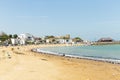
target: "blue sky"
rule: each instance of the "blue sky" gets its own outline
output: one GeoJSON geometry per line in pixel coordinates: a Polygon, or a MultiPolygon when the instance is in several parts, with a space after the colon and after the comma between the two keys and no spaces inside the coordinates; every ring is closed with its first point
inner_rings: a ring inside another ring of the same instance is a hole
{"type": "Polygon", "coordinates": [[[54,35],[61,35],[70,34],[72,37],[79,36],[84,39],[91,40],[96,40],[102,37],[111,37],[117,40],[120,40],[120,0],[0,0],[0,31],[3,31],[9,34],[10,34],[18,33],[16,34],[24,33],[30,33],[37,36],[54,35]]]}

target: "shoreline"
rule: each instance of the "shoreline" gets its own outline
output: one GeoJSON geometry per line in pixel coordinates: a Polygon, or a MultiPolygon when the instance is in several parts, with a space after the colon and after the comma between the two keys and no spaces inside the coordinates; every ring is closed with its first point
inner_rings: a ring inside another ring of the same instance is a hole
{"type": "Polygon", "coordinates": [[[64,54],[60,54],[48,51],[44,51],[39,49],[33,49],[30,51],[42,54],[50,55],[63,57],[68,58],[80,59],[89,60],[96,61],[105,62],[113,64],[120,64],[120,60],[110,59],[99,58],[89,57],[81,56],[67,55],[63,53],[64,54]]]}
{"type": "MultiPolygon", "coordinates": [[[[69,58],[83,59],[96,61],[105,62],[113,64],[120,64],[120,59],[115,59],[109,58],[111,59],[103,58],[94,57],[84,56],[79,56],[71,55],[67,55],[63,53],[59,53],[61,54],[57,53],[48,51],[41,50],[40,48],[33,48],[35,49],[31,49],[31,51],[44,54],[53,55],[57,56],[61,56],[64,57],[62,56],[69,58]]],[[[80,46],[82,45],[77,45],[80,46]]],[[[69,46],[71,46],[70,44],[69,46]]],[[[53,47],[54,47],[54,46],[53,45],[53,47]]]]}
{"type": "Polygon", "coordinates": [[[31,49],[34,49],[42,47],[65,46],[63,45],[29,45],[25,46],[20,46],[2,47],[2,49],[0,51],[5,50],[5,52],[7,52],[11,53],[11,59],[7,58],[2,60],[0,60],[0,80],[21,80],[22,77],[22,80],[59,80],[119,80],[120,78],[120,68],[119,64],[113,64],[105,62],[89,60],[85,59],[69,58],[69,57],[53,55],[34,52],[31,51],[31,49]]]}

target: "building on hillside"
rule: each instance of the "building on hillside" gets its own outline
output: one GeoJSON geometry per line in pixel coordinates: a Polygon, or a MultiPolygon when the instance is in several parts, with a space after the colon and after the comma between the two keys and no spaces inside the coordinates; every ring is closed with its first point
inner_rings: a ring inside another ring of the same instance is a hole
{"type": "Polygon", "coordinates": [[[57,43],[57,39],[55,38],[48,38],[50,39],[46,39],[46,43],[49,44],[49,43],[56,44],[57,43]]]}
{"type": "Polygon", "coordinates": [[[67,44],[72,43],[72,39],[70,39],[70,35],[68,34],[64,36],[57,36],[56,38],[56,42],[62,44],[67,44]]]}
{"type": "Polygon", "coordinates": [[[44,42],[45,41],[41,39],[43,38],[37,37],[35,37],[35,42],[33,43],[38,44],[43,44],[44,42]]]}
{"type": "Polygon", "coordinates": [[[61,44],[68,44],[72,43],[72,39],[57,39],[57,42],[61,44]]]}
{"type": "Polygon", "coordinates": [[[24,45],[28,43],[33,43],[35,41],[34,36],[28,33],[24,34],[21,34],[17,37],[21,40],[18,42],[22,45],[24,45]]]}

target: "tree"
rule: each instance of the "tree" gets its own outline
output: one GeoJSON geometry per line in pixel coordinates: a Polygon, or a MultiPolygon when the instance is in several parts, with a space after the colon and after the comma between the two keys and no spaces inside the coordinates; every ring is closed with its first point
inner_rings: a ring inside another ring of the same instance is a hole
{"type": "Polygon", "coordinates": [[[9,36],[6,34],[4,34],[0,36],[0,40],[3,41],[5,41],[9,39],[9,36]]]}
{"type": "Polygon", "coordinates": [[[75,37],[73,40],[73,41],[78,42],[82,42],[83,40],[79,37],[75,37]]]}
{"type": "Polygon", "coordinates": [[[12,38],[12,34],[9,34],[9,38],[12,38]]]}
{"type": "Polygon", "coordinates": [[[50,36],[45,36],[45,39],[56,38],[52,35],[50,36]]]}
{"type": "Polygon", "coordinates": [[[17,38],[18,36],[19,35],[15,34],[14,33],[13,38],[17,38]]]}

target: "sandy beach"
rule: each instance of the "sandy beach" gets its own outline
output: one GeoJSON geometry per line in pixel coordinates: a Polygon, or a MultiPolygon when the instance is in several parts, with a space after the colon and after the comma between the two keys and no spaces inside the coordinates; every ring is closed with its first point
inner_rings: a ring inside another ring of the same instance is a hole
{"type": "Polygon", "coordinates": [[[32,52],[31,53],[31,49],[36,48],[45,47],[62,46],[66,46],[64,45],[31,45],[27,46],[23,46],[5,47],[0,47],[0,80],[120,80],[120,65],[118,64],[114,64],[103,62],[89,60],[81,59],[69,58],[57,56],[47,54],[43,54],[32,52]]]}

